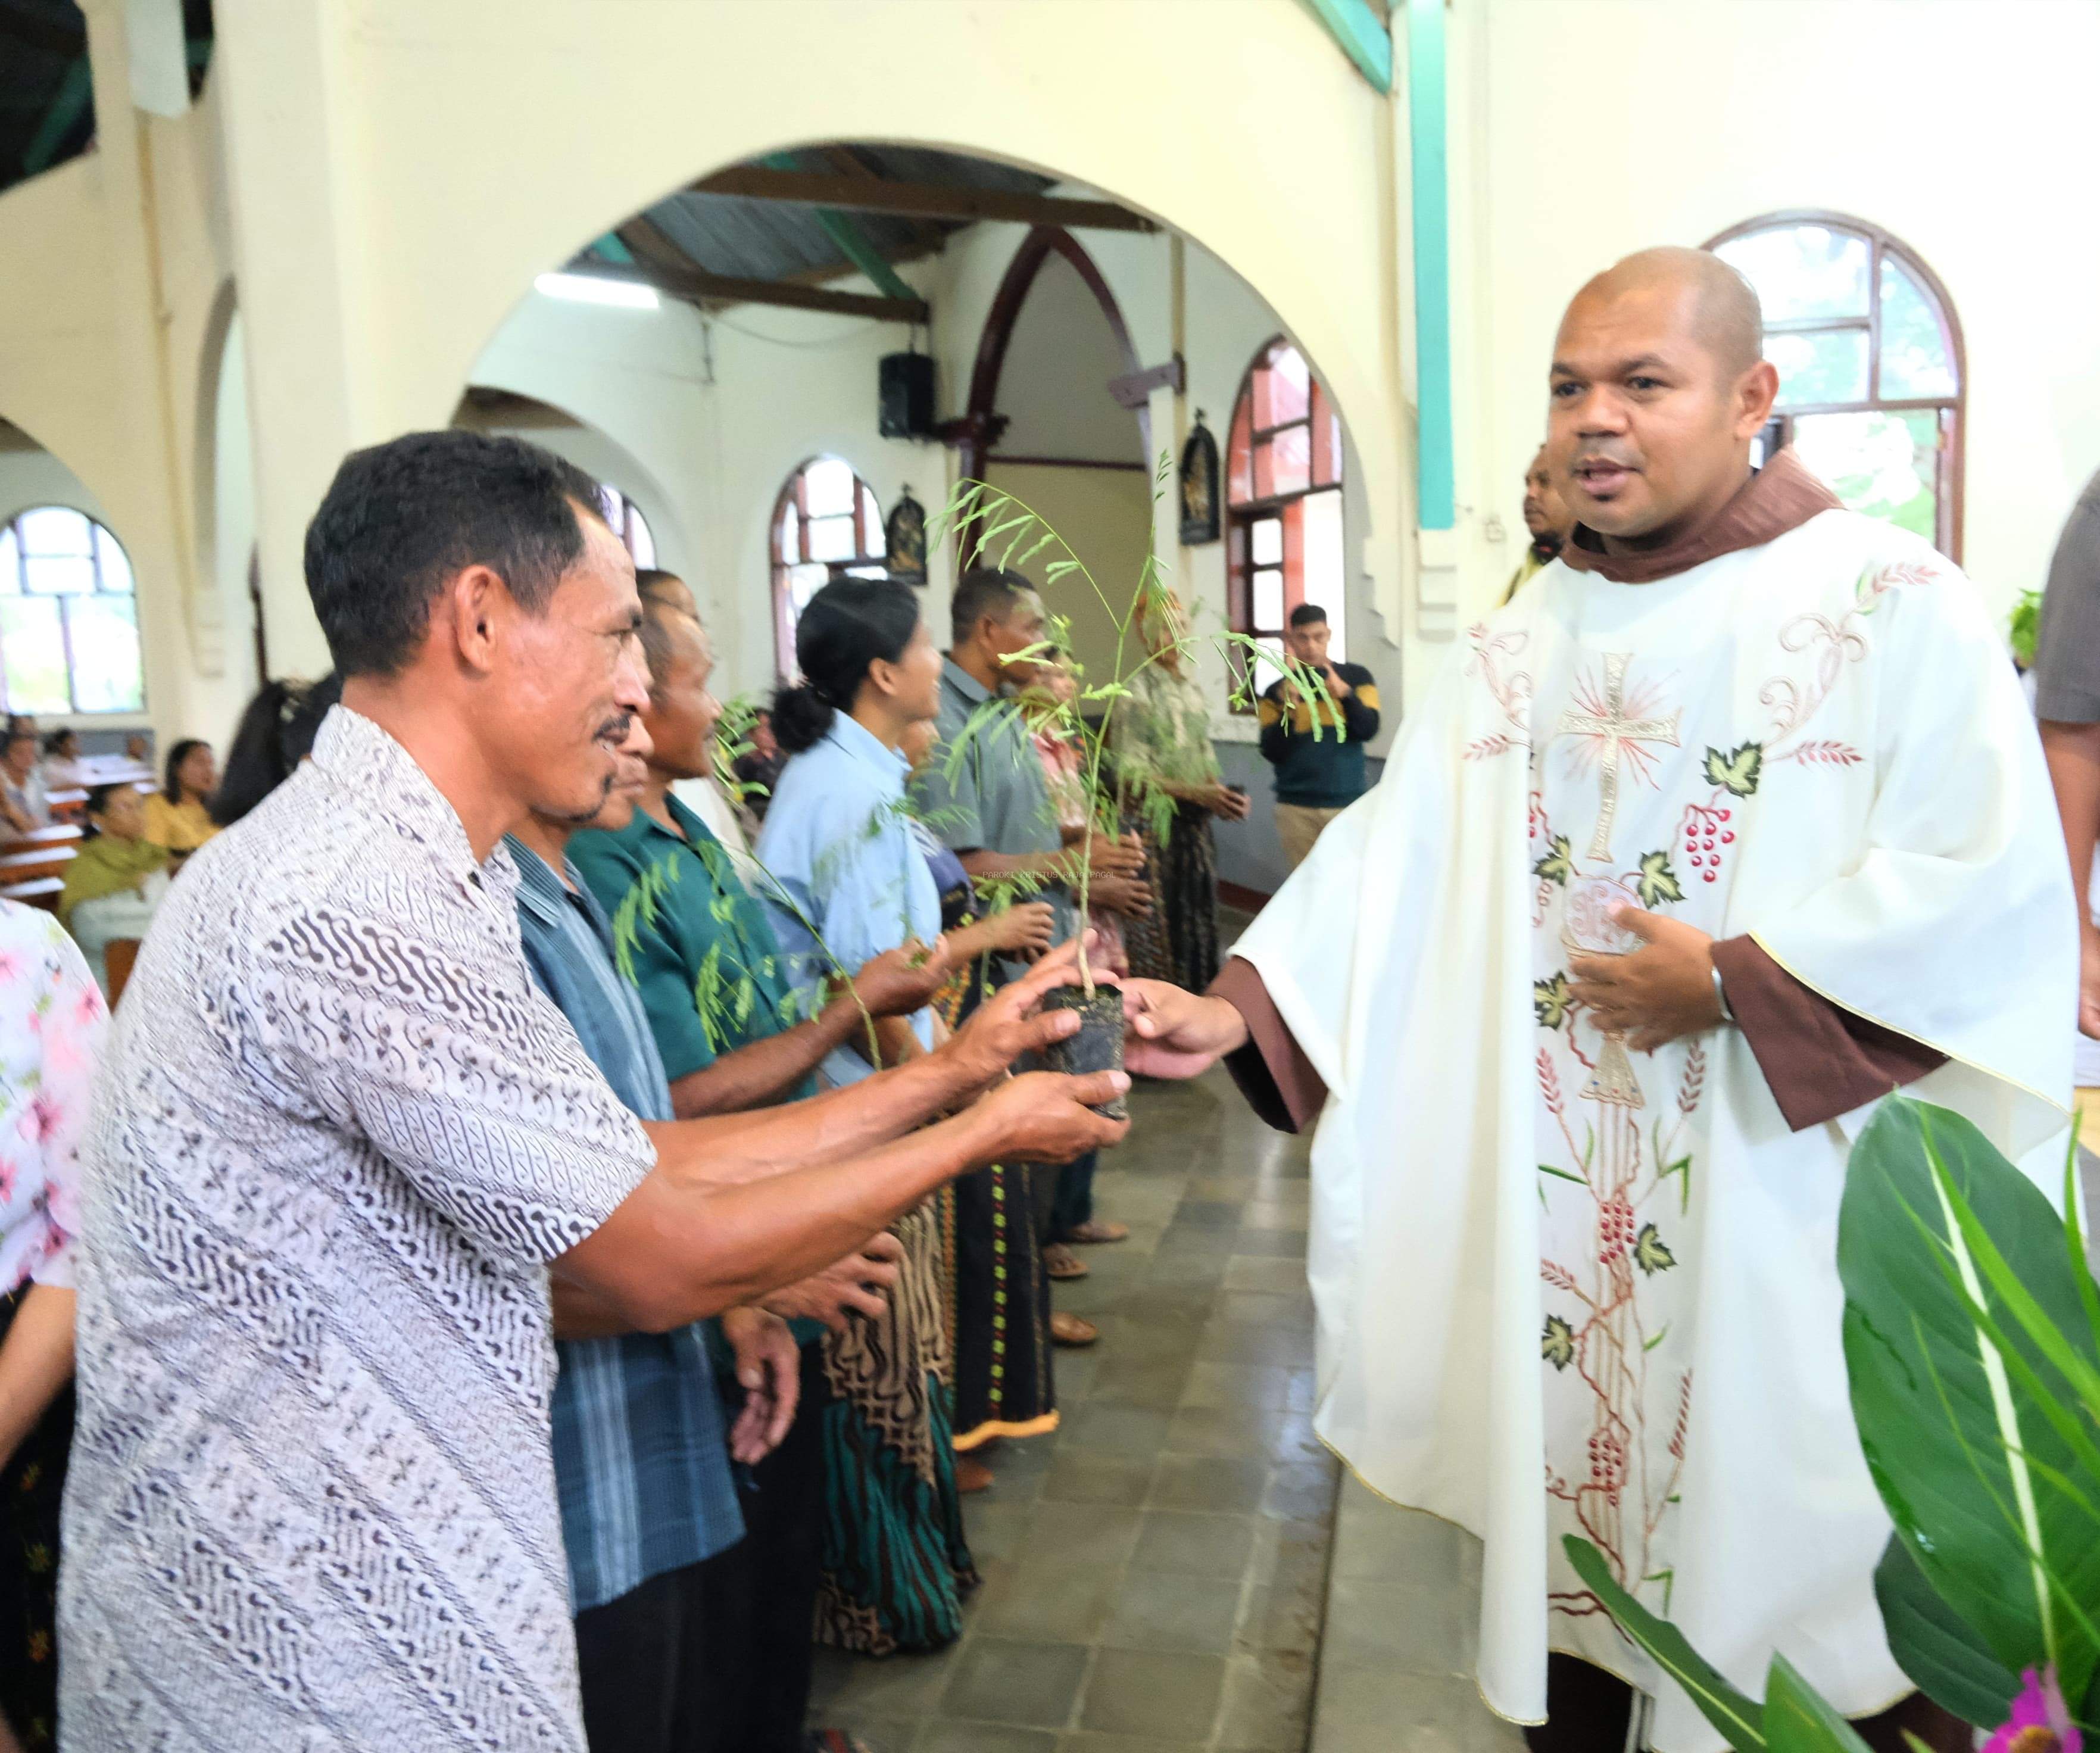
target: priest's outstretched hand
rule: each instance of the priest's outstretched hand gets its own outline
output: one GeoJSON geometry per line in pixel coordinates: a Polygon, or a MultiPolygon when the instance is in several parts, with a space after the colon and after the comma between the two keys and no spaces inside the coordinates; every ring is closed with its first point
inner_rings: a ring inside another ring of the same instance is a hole
{"type": "Polygon", "coordinates": [[[1573,956],[1569,962],[1571,996],[1590,1011],[1599,1030],[1623,1036],[1634,1050],[1649,1053],[1678,1038],[1719,1026],[1725,1019],[1711,952],[1714,938],[1686,923],[1630,907],[1620,907],[1612,914],[1615,924],[1643,940],[1643,947],[1621,956],[1573,956]]]}
{"type": "Polygon", "coordinates": [[[1166,1079],[1187,1079],[1200,1075],[1222,1057],[1246,1044],[1250,1035],[1242,1013],[1224,998],[1193,993],[1168,982],[1132,978],[1121,982],[1127,1030],[1124,1053],[1124,1064],[1133,1073],[1166,1079]]]}

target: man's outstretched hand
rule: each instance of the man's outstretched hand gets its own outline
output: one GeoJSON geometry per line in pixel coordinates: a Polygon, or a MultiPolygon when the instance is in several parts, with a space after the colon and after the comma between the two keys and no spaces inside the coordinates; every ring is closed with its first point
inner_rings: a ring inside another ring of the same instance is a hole
{"type": "Polygon", "coordinates": [[[929,947],[913,941],[878,955],[860,968],[851,982],[860,1004],[874,1017],[907,1016],[926,1006],[945,984],[953,970],[944,937],[929,947]]]}
{"type": "MultiPolygon", "coordinates": [[[[955,1068],[966,1094],[976,1093],[1004,1075],[1023,1053],[1039,1050],[1078,1031],[1082,1023],[1077,1013],[1067,1010],[1039,1011],[1042,999],[1054,987],[1079,982],[1078,941],[1073,939],[1041,956],[1026,974],[987,998],[950,1040],[936,1050],[955,1068]]],[[[1091,948],[1095,935],[1089,931],[1086,940],[1091,948]]]]}
{"type": "Polygon", "coordinates": [[[1590,1012],[1598,1029],[1623,1036],[1635,1050],[1647,1053],[1683,1036],[1717,1027],[1724,1020],[1713,982],[1712,937],[1685,923],[1630,907],[1621,907],[1613,913],[1614,922],[1642,939],[1643,947],[1625,956],[1574,956],[1569,962],[1571,996],[1590,1012]]]}
{"type": "Polygon", "coordinates": [[[887,1294],[898,1283],[903,1256],[902,1243],[892,1234],[883,1231],[823,1271],[783,1288],[761,1300],[768,1312],[788,1318],[814,1318],[835,1331],[845,1331],[853,1314],[878,1319],[888,1307],[887,1294]]]}
{"type": "Polygon", "coordinates": [[[1059,1164],[1120,1142],[1129,1129],[1129,1122],[1110,1120],[1092,1111],[1128,1091],[1131,1080],[1123,1072],[1105,1071],[1075,1076],[1043,1072],[1030,1073],[1006,1080],[974,1105],[969,1116],[985,1128],[986,1141],[978,1155],[982,1162],[1020,1161],[1059,1164]]]}
{"type": "Polygon", "coordinates": [[[721,1318],[721,1328],[735,1355],[737,1379],[747,1398],[728,1437],[732,1458],[749,1466],[764,1459],[785,1437],[796,1411],[800,1390],[800,1350],[788,1327],[779,1317],[750,1306],[727,1309],[721,1318]]]}
{"type": "Polygon", "coordinates": [[[1121,982],[1127,1029],[1124,1053],[1125,1065],[1134,1073],[1167,1079],[1191,1079],[1209,1068],[1217,1059],[1245,1044],[1249,1038],[1247,1026],[1239,1011],[1222,998],[1192,993],[1167,982],[1132,978],[1121,982]]]}

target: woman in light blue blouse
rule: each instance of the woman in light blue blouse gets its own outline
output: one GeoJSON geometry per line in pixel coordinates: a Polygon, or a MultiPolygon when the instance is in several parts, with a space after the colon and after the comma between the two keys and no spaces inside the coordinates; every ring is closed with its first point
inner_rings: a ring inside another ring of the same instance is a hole
{"type": "MultiPolygon", "coordinates": [[[[898,748],[911,726],[936,716],[942,663],[909,586],[846,578],[827,585],[810,600],[798,625],[796,658],[805,680],[781,693],[773,709],[773,732],[790,758],[778,782],[757,846],[781,947],[809,986],[914,939],[931,944],[940,933],[940,898],[906,808],[907,762],[898,748]]],[[[977,1580],[964,1540],[955,1474],[949,1358],[934,1205],[929,1201],[893,1225],[906,1256],[886,1315],[825,1339],[830,1403],[823,1409],[827,1505],[818,1629],[819,1640],[874,1654],[940,1648],[959,1636],[961,1595],[977,1580]]],[[[823,1070],[831,1083],[850,1082],[933,1044],[933,1013],[877,1023],[867,1039],[832,1053],[823,1070]]]]}

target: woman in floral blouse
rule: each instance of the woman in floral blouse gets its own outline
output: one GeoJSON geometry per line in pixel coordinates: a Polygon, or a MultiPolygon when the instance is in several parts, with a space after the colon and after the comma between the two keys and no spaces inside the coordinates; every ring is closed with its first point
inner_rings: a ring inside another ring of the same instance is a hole
{"type": "Polygon", "coordinates": [[[77,948],[50,914],[0,901],[0,1750],[55,1746],[56,1662],[53,1640],[60,1503],[72,1426],[77,1156],[86,1116],[89,1091],[108,1020],[101,996],[77,948]]]}
{"type": "Polygon", "coordinates": [[[1138,977],[1165,978],[1197,992],[1206,989],[1218,971],[1216,862],[1212,817],[1241,819],[1249,812],[1248,798],[1224,785],[1210,733],[1210,706],[1199,683],[1186,670],[1187,617],[1178,600],[1170,594],[1145,606],[1140,626],[1153,658],[1130,678],[1130,695],[1118,704],[1110,719],[1111,741],[1127,794],[1126,808],[1136,808],[1149,857],[1147,874],[1157,903],[1151,919],[1133,922],[1127,937],[1130,971],[1138,977]],[[1167,800],[1171,814],[1143,807],[1146,793],[1167,800]]]}

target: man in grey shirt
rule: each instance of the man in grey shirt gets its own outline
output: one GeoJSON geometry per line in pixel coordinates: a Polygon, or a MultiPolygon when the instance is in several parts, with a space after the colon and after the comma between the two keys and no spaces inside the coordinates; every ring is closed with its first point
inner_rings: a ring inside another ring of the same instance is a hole
{"type": "Polygon", "coordinates": [[[628,1327],[664,1331],[825,1269],[960,1171],[1017,1155],[1061,1160],[1120,1134],[1082,1107],[1123,1081],[1020,1078],[970,1103],[1021,1052],[1068,1030],[1027,1011],[1065,968],[1030,976],[926,1059],[763,1117],[643,1124],[625,1109],[525,966],[504,834],[534,812],[580,820],[602,807],[646,684],[633,563],[598,515],[593,482],[521,442],[455,431],[410,435],[346,459],[307,536],[308,586],[344,688],[306,764],[251,815],[195,855],[147,938],[104,1069],[83,1166],[77,1428],[63,1529],[60,1716],[69,1753],[280,1753],[386,1747],[391,1753],[583,1753],[576,1662],[550,1457],[550,1272],[628,1327]]]}
{"type": "Polygon", "coordinates": [[[2052,561],[2042,607],[2036,662],[2036,710],[2080,908],[2081,967],[2079,1027],[2088,1036],[2100,1037],[2100,934],[2091,923],[2089,903],[2096,839],[2100,839],[2100,473],[2088,482],[2066,522],[2052,561]]]}

